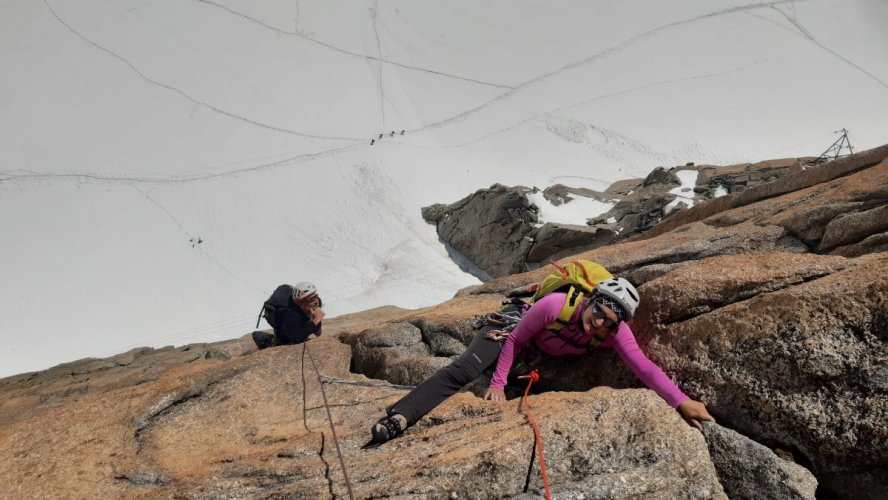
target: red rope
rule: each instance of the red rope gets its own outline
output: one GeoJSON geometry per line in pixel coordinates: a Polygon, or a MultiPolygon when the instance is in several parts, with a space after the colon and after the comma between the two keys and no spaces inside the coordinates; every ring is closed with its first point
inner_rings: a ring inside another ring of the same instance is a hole
{"type": "Polygon", "coordinates": [[[540,430],[534,418],[530,409],[528,396],[533,383],[539,380],[539,372],[535,368],[529,375],[518,378],[525,378],[529,380],[524,396],[524,405],[525,413],[533,428],[535,435],[535,439],[540,460],[541,472],[547,500],[551,500],[552,498],[549,486],[542,446],[542,442],[540,430]]]}

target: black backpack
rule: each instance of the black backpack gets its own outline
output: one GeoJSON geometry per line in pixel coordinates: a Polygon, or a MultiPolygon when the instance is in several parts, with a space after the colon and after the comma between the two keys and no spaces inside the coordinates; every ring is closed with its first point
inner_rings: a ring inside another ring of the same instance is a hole
{"type": "Polygon", "coordinates": [[[273,329],[277,330],[281,315],[289,306],[292,301],[293,287],[287,284],[283,284],[276,288],[269,298],[264,303],[257,319],[256,329],[264,316],[267,322],[273,329]]]}

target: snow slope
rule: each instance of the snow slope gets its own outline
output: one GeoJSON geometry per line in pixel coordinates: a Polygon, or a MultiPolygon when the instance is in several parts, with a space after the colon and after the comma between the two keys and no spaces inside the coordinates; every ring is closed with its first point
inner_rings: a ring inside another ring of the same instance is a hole
{"type": "Polygon", "coordinates": [[[822,152],[835,138],[833,131],[846,126],[858,150],[885,143],[888,130],[888,3],[881,0],[745,2],[736,0],[636,1],[290,1],[3,0],[0,4],[0,321],[0,377],[82,357],[109,355],[137,345],[157,346],[231,338],[250,332],[262,302],[278,283],[311,280],[318,284],[331,315],[387,304],[414,307],[437,303],[477,279],[460,271],[419,213],[421,205],[454,201],[494,182],[544,187],[555,182],[601,190],[614,180],[642,176],[656,166],[692,162],[724,164],[822,152]]]}

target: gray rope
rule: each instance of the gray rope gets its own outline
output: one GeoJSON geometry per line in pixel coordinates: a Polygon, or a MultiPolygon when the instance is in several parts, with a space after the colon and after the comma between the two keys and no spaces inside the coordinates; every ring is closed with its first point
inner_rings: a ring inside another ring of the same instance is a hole
{"type": "Polygon", "coordinates": [[[317,378],[323,383],[334,384],[334,383],[339,384],[359,386],[382,388],[389,388],[403,390],[412,390],[417,386],[372,383],[366,382],[352,381],[341,379],[337,379],[322,375],[317,378]]]}
{"type": "MultiPolygon", "coordinates": [[[[346,466],[343,455],[340,448],[332,415],[323,385],[321,382],[320,386],[324,407],[325,407],[333,438],[347,488],[348,495],[350,500],[354,500],[353,492],[348,475],[346,466]]],[[[306,342],[303,342],[303,352],[308,353],[312,365],[320,383],[322,375],[321,375],[306,342]]]]}

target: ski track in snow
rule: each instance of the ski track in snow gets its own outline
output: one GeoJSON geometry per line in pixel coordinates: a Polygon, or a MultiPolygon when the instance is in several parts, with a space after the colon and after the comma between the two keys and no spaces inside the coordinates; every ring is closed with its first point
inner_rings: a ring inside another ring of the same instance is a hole
{"type": "Polygon", "coordinates": [[[412,133],[436,129],[464,119],[481,111],[495,103],[513,96],[522,90],[534,84],[538,83],[565,72],[585,65],[612,54],[632,45],[639,41],[676,27],[724,15],[762,8],[766,8],[785,3],[791,2],[796,0],[779,0],[771,2],[763,2],[732,7],[700,15],[684,20],[668,23],[631,37],[618,44],[596,53],[584,59],[564,66],[560,68],[533,78],[518,85],[512,89],[473,108],[457,114],[451,117],[413,129],[407,130],[412,133]]]}
{"type": "Polygon", "coordinates": [[[771,8],[782,15],[800,31],[803,36],[819,47],[857,70],[887,89],[888,89],[888,83],[882,80],[878,77],[852,61],[826,46],[813,36],[797,18],[794,11],[792,16],[773,5],[772,4],[771,8]]]}
{"type": "Polygon", "coordinates": [[[683,82],[712,78],[721,76],[745,70],[761,62],[760,61],[732,69],[710,73],[664,80],[600,95],[578,102],[551,109],[534,115],[501,129],[491,132],[472,140],[456,144],[428,146],[414,145],[407,142],[392,141],[392,143],[425,149],[430,148],[439,149],[463,147],[481,142],[493,136],[507,132],[529,122],[534,121],[553,114],[606,99],[625,95],[658,87],[683,82]]]}
{"type": "Polygon", "coordinates": [[[192,103],[203,107],[224,116],[272,131],[308,138],[330,140],[357,140],[362,139],[357,137],[335,136],[324,136],[305,133],[259,122],[246,117],[229,112],[211,104],[197,99],[178,88],[153,79],[148,76],[132,63],[122,56],[88,38],[62,19],[50,4],[48,0],[42,0],[57,21],[82,40],[125,64],[145,81],[151,84],[173,92],[192,103]]]}
{"type": "Polygon", "coordinates": [[[511,89],[515,87],[507,85],[488,82],[452,74],[427,68],[409,65],[389,60],[383,58],[381,54],[377,57],[365,54],[349,51],[298,32],[282,30],[266,23],[260,20],[234,10],[230,8],[208,0],[195,0],[195,1],[222,9],[233,15],[243,18],[251,22],[273,31],[279,34],[298,37],[345,55],[356,57],[367,60],[377,61],[381,64],[386,64],[409,70],[422,72],[439,76],[463,81],[480,85],[506,89],[511,89]]]}
{"type": "Polygon", "coordinates": [[[195,238],[181,223],[173,214],[149,194],[148,192],[144,191],[134,184],[130,184],[134,189],[141,194],[147,199],[154,205],[163,211],[174,223],[182,232],[183,234],[191,239],[195,238]]]}
{"type": "MultiPolygon", "coordinates": [[[[822,44],[794,17],[779,9],[777,5],[789,2],[794,12],[795,6],[791,0],[773,1],[732,7],[661,26],[635,36],[589,57],[527,81],[473,109],[458,114],[442,121],[412,130],[414,132],[438,127],[480,111],[491,104],[509,96],[530,85],[544,80],[562,72],[587,64],[664,30],[685,24],[722,15],[768,7],[779,13],[795,26],[803,36],[836,57],[857,69],[887,88],[885,82],[822,44]]],[[[56,178],[77,178],[101,181],[151,183],[187,183],[310,161],[326,156],[357,148],[358,143],[344,147],[301,155],[270,163],[200,176],[187,177],[147,178],[106,176],[87,173],[37,174],[16,175],[0,178],[0,182],[19,179],[56,178]]],[[[487,134],[473,140],[451,145],[428,146],[428,148],[457,148],[477,143],[525,124],[568,109],[606,99],[673,83],[714,77],[745,69],[750,65],[721,72],[665,80],[606,94],[537,114],[509,126],[487,134]]],[[[86,42],[120,60],[148,82],[175,92],[197,105],[206,107],[223,115],[276,131],[317,139],[343,140],[356,138],[317,136],[266,125],[225,111],[191,97],[179,89],[150,79],[126,59],[87,38],[63,20],[46,0],[42,1],[59,22],[86,42]]],[[[281,30],[256,19],[208,0],[195,0],[201,3],[219,8],[279,33],[303,38],[341,53],[379,62],[379,87],[382,130],[385,130],[384,96],[382,67],[383,63],[392,63],[383,59],[377,26],[378,2],[370,9],[377,44],[378,58],[350,52],[299,33],[281,30]]],[[[425,148],[407,143],[394,141],[394,144],[425,148]]],[[[755,16],[760,19],[776,24],[771,20],[755,16]]],[[[789,28],[778,24],[783,30],[789,28]]]]}
{"type": "MultiPolygon", "coordinates": [[[[232,271],[207,251],[199,244],[193,246],[197,251],[224,272],[240,282],[262,293],[266,293],[264,289],[240,276],[232,271]]],[[[149,201],[165,213],[186,236],[193,239],[194,237],[169,210],[146,192],[133,185],[133,188],[140,193],[149,201]]]]}
{"type": "MultiPolygon", "coordinates": [[[[407,130],[412,133],[436,129],[461,120],[480,112],[495,103],[508,98],[528,87],[562,73],[585,65],[628,47],[641,40],[675,27],[723,15],[763,8],[773,8],[777,5],[795,0],[779,0],[772,2],[763,2],[732,7],[704,14],[688,19],[665,24],[629,38],[618,44],[603,50],[584,59],[530,79],[475,107],[439,121],[417,128],[407,130]]],[[[56,19],[79,37],[88,43],[116,58],[128,66],[145,80],[153,84],[177,93],[192,102],[232,118],[275,131],[311,138],[338,140],[360,140],[356,137],[319,136],[302,133],[257,122],[244,117],[227,112],[212,105],[193,98],[180,89],[151,79],[123,57],[85,37],[62,19],[52,8],[47,0],[43,1],[56,19]]],[[[212,5],[260,24],[276,31],[317,41],[299,33],[283,31],[265,24],[257,20],[207,0],[196,0],[202,3],[212,5]]],[[[378,59],[382,65],[381,51],[378,59]]],[[[376,29],[374,10],[374,31],[376,29]]],[[[371,58],[362,54],[361,57],[371,58]]],[[[382,90],[380,81],[380,94],[382,90]]]]}
{"type": "Polygon", "coordinates": [[[562,176],[555,176],[550,179],[551,182],[556,183],[562,179],[576,179],[589,180],[608,186],[614,182],[612,181],[589,176],[569,175],[564,175],[562,176]]]}
{"type": "MultiPolygon", "coordinates": [[[[861,71],[887,88],[886,84],[870,73],[821,44],[797,21],[775,6],[795,0],[781,0],[772,2],[763,2],[732,7],[704,14],[688,19],[665,24],[629,38],[618,44],[578,61],[528,80],[477,106],[440,121],[410,130],[412,133],[431,130],[459,121],[482,111],[494,103],[512,96],[528,86],[541,82],[563,72],[591,63],[665,30],[719,16],[763,8],[771,8],[783,15],[799,29],[809,40],[861,71]]],[[[318,136],[267,125],[220,109],[210,104],[193,98],[179,89],[151,79],[123,57],[85,37],[62,19],[52,8],[47,0],[43,0],[56,19],[83,40],[99,49],[120,60],[148,82],[177,93],[195,104],[200,105],[229,117],[272,130],[309,138],[337,140],[362,140],[356,137],[318,136]]],[[[208,0],[195,0],[201,3],[219,8],[280,33],[307,39],[341,53],[379,61],[379,79],[380,109],[382,124],[381,130],[385,130],[385,119],[382,65],[385,61],[382,56],[381,45],[376,24],[378,12],[376,5],[370,10],[377,42],[378,58],[346,51],[299,33],[280,30],[261,21],[208,0]]],[[[524,120],[476,139],[459,144],[434,147],[461,147],[479,142],[551,113],[586,104],[594,101],[671,83],[711,77],[744,68],[723,72],[668,80],[604,95],[535,115],[524,120]]],[[[235,173],[274,166],[270,164],[230,172],[235,173]]],[[[188,179],[183,182],[211,178],[215,175],[188,179]]],[[[111,177],[103,180],[116,180],[111,177]]]]}
{"type": "Polygon", "coordinates": [[[379,63],[378,66],[378,81],[379,101],[381,121],[380,131],[386,131],[385,106],[385,97],[383,83],[383,66],[382,62],[383,58],[380,39],[378,31],[377,21],[378,17],[378,0],[375,0],[373,6],[370,10],[370,15],[373,27],[375,37],[379,63]]]}
{"type": "Polygon", "coordinates": [[[774,20],[764,16],[757,14],[753,12],[747,12],[746,15],[753,18],[757,19],[761,21],[769,23],[783,30],[793,34],[795,36],[799,35],[798,31],[793,29],[792,28],[774,20]]]}
{"type": "MultiPolygon", "coordinates": [[[[411,130],[417,132],[441,127],[480,112],[492,104],[515,94],[522,89],[563,72],[587,64],[625,48],[645,38],[675,27],[723,15],[749,11],[762,8],[770,8],[778,12],[799,29],[804,37],[887,88],[887,84],[874,75],[822,44],[796,19],[776,6],[789,2],[793,11],[795,7],[792,0],[782,0],[737,6],[666,24],[632,37],[614,46],[556,70],[531,79],[476,107],[435,123],[411,130]]],[[[241,116],[232,114],[189,96],[179,89],[150,79],[123,57],[91,41],[62,20],[47,1],[43,0],[57,20],[82,39],[125,63],[144,79],[149,82],[175,92],[194,103],[233,118],[276,131],[312,138],[341,140],[354,138],[317,136],[266,125],[241,116]]],[[[744,68],[721,72],[673,79],[615,92],[541,113],[473,140],[458,144],[433,147],[438,148],[450,148],[461,147],[477,143],[552,113],[587,104],[595,101],[672,83],[697,79],[714,77],[744,68]]],[[[348,52],[299,33],[284,31],[210,1],[206,0],[196,1],[216,7],[280,33],[301,37],[342,53],[379,61],[379,79],[380,109],[382,124],[381,130],[385,130],[385,119],[382,65],[389,62],[382,57],[381,45],[376,24],[378,12],[375,7],[371,10],[379,55],[375,58],[370,56],[348,52]]],[[[188,182],[272,167],[291,162],[306,155],[301,155],[283,161],[216,174],[183,179],[167,179],[158,181],[146,179],[118,178],[85,174],[72,174],[80,177],[101,180],[133,180],[143,182],[188,182]]],[[[411,145],[402,141],[394,144],[411,145]]],[[[21,179],[28,176],[15,176],[21,179]]],[[[50,175],[56,177],[67,175],[50,175]]]]}
{"type": "Polygon", "coordinates": [[[131,177],[113,176],[74,172],[70,173],[42,174],[31,173],[27,174],[14,174],[5,172],[8,177],[0,178],[0,183],[10,181],[36,179],[80,179],[113,182],[168,184],[181,184],[202,181],[241,174],[293,165],[312,161],[337,154],[367,147],[364,140],[358,143],[318,152],[299,155],[278,161],[216,173],[187,177],[131,177]]]}

